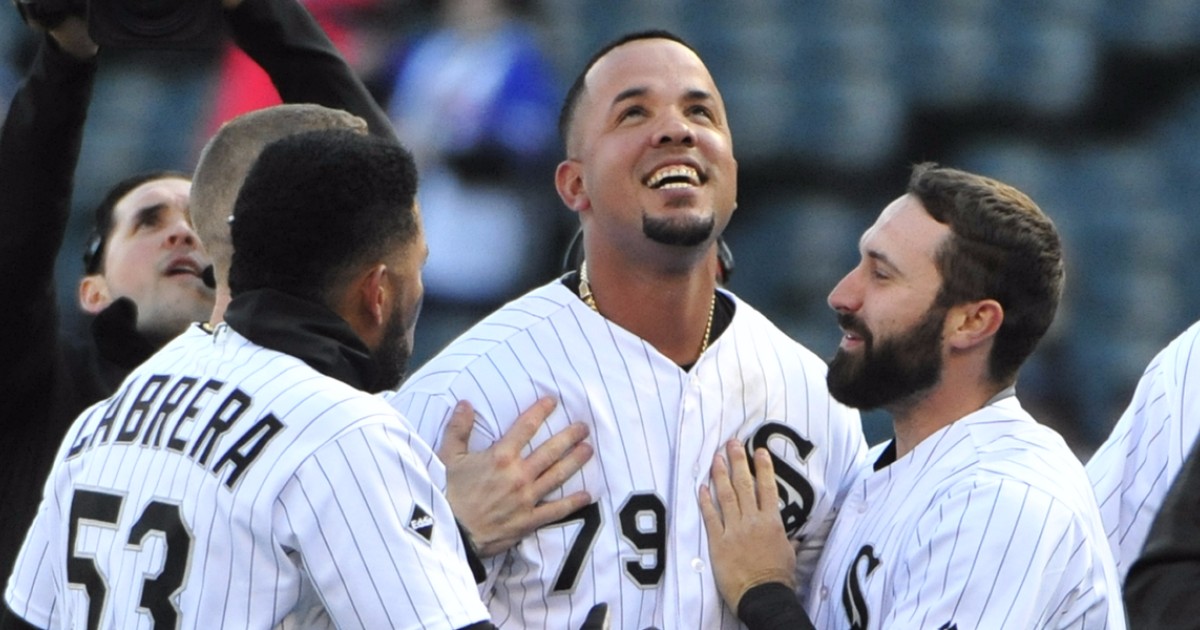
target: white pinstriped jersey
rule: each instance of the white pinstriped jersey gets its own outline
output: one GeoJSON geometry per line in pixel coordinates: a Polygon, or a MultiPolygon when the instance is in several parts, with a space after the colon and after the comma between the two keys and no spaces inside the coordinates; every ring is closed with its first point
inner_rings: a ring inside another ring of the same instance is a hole
{"type": "Polygon", "coordinates": [[[646,342],[597,314],[557,280],[503,307],[460,337],[409,379],[392,401],[406,416],[421,419],[417,430],[430,441],[440,437],[452,406],[461,398],[472,402],[478,415],[471,449],[485,448],[506,432],[519,414],[542,396],[554,396],[560,403],[531,445],[532,449],[574,420],[588,423],[597,454],[555,496],[584,489],[597,501],[559,524],[544,527],[504,556],[489,560],[485,596],[498,626],[559,629],[577,627],[593,603],[608,602],[614,628],[741,628],[733,612],[722,605],[710,570],[707,544],[697,500],[700,485],[708,481],[712,457],[731,438],[767,445],[774,453],[784,499],[782,511],[792,537],[804,540],[798,568],[806,584],[831,522],[836,496],[866,451],[857,413],[833,401],[826,391],[824,362],[778,330],[757,311],[725,292],[736,308],[731,324],[688,372],[681,369],[646,342]]]}
{"type": "Polygon", "coordinates": [[[875,471],[875,464],[891,442],[873,447],[841,507],[818,568],[806,608],[817,628],[910,628],[935,629],[1031,628],[1116,629],[1125,627],[1120,587],[1096,505],[1081,465],[1057,433],[1037,423],[1023,409],[1015,396],[1004,397],[929,436],[903,457],[875,471]]]}
{"type": "Polygon", "coordinates": [[[1194,324],[1169,344],[1152,360],[1141,378],[1131,401],[1105,442],[1093,455],[1086,467],[1099,503],[1102,517],[1122,581],[1141,551],[1154,518],[1200,432],[1200,322],[1194,324]]]}
{"type": "Polygon", "coordinates": [[[211,335],[195,325],[131,374],[113,397],[90,408],[76,420],[58,454],[39,513],[27,537],[5,597],[10,608],[32,624],[48,628],[270,628],[274,627],[455,628],[486,619],[453,517],[438,488],[445,476],[432,452],[384,401],[320,374],[296,358],[255,345],[224,325],[211,335]]]}

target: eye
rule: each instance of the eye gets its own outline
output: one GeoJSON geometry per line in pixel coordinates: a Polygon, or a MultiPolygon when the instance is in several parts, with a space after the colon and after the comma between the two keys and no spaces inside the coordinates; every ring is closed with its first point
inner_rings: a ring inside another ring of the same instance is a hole
{"type": "Polygon", "coordinates": [[[697,104],[689,107],[687,111],[688,115],[698,115],[706,118],[710,120],[715,120],[716,118],[711,108],[707,106],[697,104]]]}
{"type": "Polygon", "coordinates": [[[621,111],[617,117],[618,122],[622,122],[628,119],[638,117],[642,117],[647,114],[646,109],[639,105],[633,105],[621,111]]]}

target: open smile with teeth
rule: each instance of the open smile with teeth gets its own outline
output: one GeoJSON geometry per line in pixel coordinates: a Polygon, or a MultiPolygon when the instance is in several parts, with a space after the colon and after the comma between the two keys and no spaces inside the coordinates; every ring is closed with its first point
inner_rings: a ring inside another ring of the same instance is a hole
{"type": "Polygon", "coordinates": [[[650,175],[646,182],[647,187],[658,189],[668,189],[699,186],[703,181],[694,167],[683,165],[672,165],[662,168],[650,175]]]}

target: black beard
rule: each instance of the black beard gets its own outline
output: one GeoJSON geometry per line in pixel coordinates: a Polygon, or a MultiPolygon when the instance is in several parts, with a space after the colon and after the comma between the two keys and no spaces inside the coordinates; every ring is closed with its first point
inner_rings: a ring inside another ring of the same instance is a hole
{"type": "Polygon", "coordinates": [[[895,404],[930,388],[938,382],[942,367],[941,347],[942,331],[947,308],[934,307],[917,323],[905,332],[885,339],[875,346],[874,337],[858,319],[849,314],[838,314],[839,325],[863,338],[862,351],[857,357],[839,348],[829,365],[827,384],[831,395],[840,402],[850,407],[862,410],[870,410],[895,404]]]}
{"type": "Polygon", "coordinates": [[[378,349],[371,354],[376,370],[375,382],[368,391],[374,393],[398,388],[406,374],[407,366],[411,353],[406,337],[406,322],[399,312],[394,312],[384,330],[381,343],[378,349]]]}
{"type": "Polygon", "coordinates": [[[674,219],[654,218],[643,215],[643,232],[650,239],[661,244],[683,246],[695,246],[703,243],[712,235],[716,220],[711,216],[705,219],[693,220],[680,220],[674,219]]]}

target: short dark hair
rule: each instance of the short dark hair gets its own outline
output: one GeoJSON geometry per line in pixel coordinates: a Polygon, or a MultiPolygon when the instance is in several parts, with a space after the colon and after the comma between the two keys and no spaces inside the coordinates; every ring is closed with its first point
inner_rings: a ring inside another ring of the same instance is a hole
{"type": "Polygon", "coordinates": [[[254,163],[237,197],[231,229],[233,252],[229,282],[232,295],[267,287],[328,306],[340,277],[357,266],[387,257],[396,248],[412,241],[420,229],[415,202],[417,175],[411,154],[393,140],[359,134],[349,130],[323,130],[299,133],[268,144],[254,163]]]}
{"type": "Polygon", "coordinates": [[[995,383],[1010,381],[1052,323],[1062,294],[1064,267],[1061,242],[1054,224],[1029,197],[1015,188],[990,178],[925,162],[914,167],[907,189],[934,219],[950,228],[951,233],[939,250],[936,261],[943,280],[936,303],[946,307],[982,299],[996,299],[1004,309],[1004,317],[989,358],[989,375],[995,383]]]}
{"type": "Polygon", "coordinates": [[[669,31],[660,29],[653,29],[628,33],[606,44],[593,55],[575,79],[567,92],[559,115],[558,128],[565,152],[568,151],[569,136],[578,102],[584,90],[586,75],[595,64],[610,51],[627,43],[634,41],[650,39],[664,39],[676,42],[686,47],[699,56],[698,52],[687,42],[679,36],[669,31]]]}
{"type": "Polygon", "coordinates": [[[94,226],[85,244],[83,255],[84,271],[85,275],[95,275],[104,271],[105,246],[115,226],[113,218],[115,205],[136,188],[148,182],[161,179],[181,179],[190,182],[190,176],[181,172],[166,170],[159,170],[136,174],[120,181],[110,188],[104,197],[94,210],[94,226]]]}

